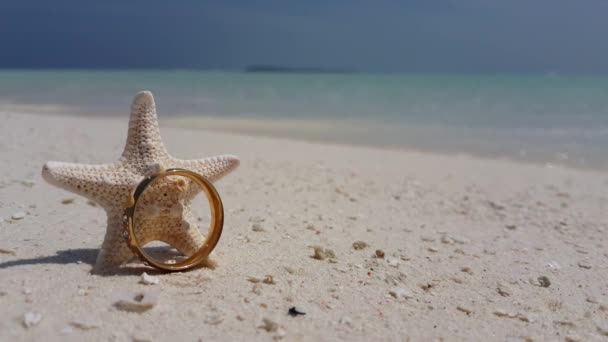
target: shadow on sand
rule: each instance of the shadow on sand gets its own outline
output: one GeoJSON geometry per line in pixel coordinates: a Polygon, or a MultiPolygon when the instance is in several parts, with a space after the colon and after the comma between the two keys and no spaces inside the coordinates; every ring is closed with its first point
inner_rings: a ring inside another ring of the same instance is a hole
{"type": "MultiPolygon", "coordinates": [[[[139,275],[143,272],[150,274],[163,274],[164,272],[140,263],[136,260],[137,263],[129,263],[122,266],[107,270],[102,273],[93,272],[93,266],[95,265],[97,256],[99,249],[91,248],[83,248],[81,249],[70,249],[57,251],[55,255],[38,257],[27,259],[22,259],[12,260],[0,263],[0,270],[8,268],[30,265],[51,264],[65,265],[72,264],[76,264],[79,262],[87,264],[91,266],[90,273],[101,276],[124,275],[139,275]]],[[[162,247],[152,247],[146,251],[150,254],[160,258],[165,257],[175,257],[177,255],[175,250],[162,247]]],[[[200,267],[210,268],[214,268],[212,263],[205,263],[200,267]]]]}

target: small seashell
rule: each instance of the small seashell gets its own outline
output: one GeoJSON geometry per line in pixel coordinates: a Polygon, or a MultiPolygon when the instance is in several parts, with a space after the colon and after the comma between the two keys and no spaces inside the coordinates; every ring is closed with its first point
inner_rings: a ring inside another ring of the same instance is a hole
{"type": "Polygon", "coordinates": [[[42,319],[42,315],[40,313],[34,312],[29,312],[23,315],[23,323],[26,328],[30,328],[39,324],[42,319]]]}
{"type": "Polygon", "coordinates": [[[143,272],[141,276],[140,283],[144,284],[145,285],[154,285],[159,284],[159,278],[149,275],[145,272],[143,272]]]}
{"type": "Polygon", "coordinates": [[[24,218],[25,218],[26,214],[25,212],[16,212],[10,217],[14,220],[20,220],[24,218]]]}

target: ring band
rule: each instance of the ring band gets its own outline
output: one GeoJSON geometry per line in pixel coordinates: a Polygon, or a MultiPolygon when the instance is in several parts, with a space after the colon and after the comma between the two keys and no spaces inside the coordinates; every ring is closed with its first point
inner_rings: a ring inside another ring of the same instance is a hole
{"type": "Polygon", "coordinates": [[[184,169],[172,168],[144,178],[132,192],[128,203],[124,213],[127,243],[130,249],[149,265],[161,270],[170,271],[183,271],[194,267],[204,261],[216,246],[222,233],[224,217],[223,205],[220,196],[212,183],[200,174],[184,169]],[[171,263],[160,262],[149,256],[138,242],[134,230],[134,219],[135,209],[140,198],[146,188],[157,180],[169,176],[181,176],[189,178],[195,183],[205,192],[210,206],[211,214],[211,218],[210,229],[203,244],[198,251],[186,259],[175,263],[171,263]]]}

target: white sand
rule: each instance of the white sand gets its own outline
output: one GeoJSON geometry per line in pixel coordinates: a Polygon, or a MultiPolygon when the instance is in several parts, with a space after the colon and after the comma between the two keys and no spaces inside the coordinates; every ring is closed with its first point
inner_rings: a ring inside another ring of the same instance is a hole
{"type": "Polygon", "coordinates": [[[0,117],[0,218],[0,341],[150,341],[273,340],[429,340],[577,340],[608,340],[608,173],[468,158],[305,143],[283,140],[166,128],[162,130],[166,145],[175,157],[190,158],[226,153],[241,156],[241,167],[217,184],[227,210],[224,233],[213,255],[220,267],[159,276],[160,285],[140,285],[141,268],[129,274],[101,277],[89,273],[105,231],[104,211],[71,194],[45,184],[38,173],[46,160],[102,163],[116,160],[123,146],[128,118],[107,120],[2,113],[0,117]],[[132,291],[159,289],[159,305],[144,313],[130,313],[118,310],[113,304],[132,291]],[[338,262],[314,260],[311,244],[334,250],[338,262]],[[261,277],[273,275],[276,285],[252,284],[247,277],[261,277]],[[269,332],[261,328],[266,317],[278,324],[278,330],[269,332]],[[252,218],[263,218],[263,232],[252,231],[252,218]],[[307,315],[292,317],[286,313],[292,305],[301,308],[307,315]],[[354,251],[352,244],[361,239],[371,247],[354,251]],[[537,280],[543,275],[551,281],[549,287],[540,287],[537,280]],[[385,251],[385,260],[372,257],[376,249],[385,251]],[[19,212],[27,214],[21,219],[10,219],[19,212]],[[26,312],[31,328],[23,327],[26,312]],[[76,198],[73,203],[61,204],[64,199],[76,198]]]}

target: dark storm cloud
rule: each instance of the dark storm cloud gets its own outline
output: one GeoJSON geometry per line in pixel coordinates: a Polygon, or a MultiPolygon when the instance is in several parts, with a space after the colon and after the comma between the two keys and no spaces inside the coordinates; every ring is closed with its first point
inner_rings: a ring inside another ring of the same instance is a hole
{"type": "Polygon", "coordinates": [[[27,1],[3,1],[0,5],[0,67],[51,68],[67,67],[146,68],[238,68],[255,63],[326,67],[339,67],[379,71],[453,72],[531,72],[608,73],[608,44],[604,41],[608,31],[608,0],[447,0],[403,1],[391,0],[278,1],[156,1],[77,1],[73,0],[27,1]]]}

